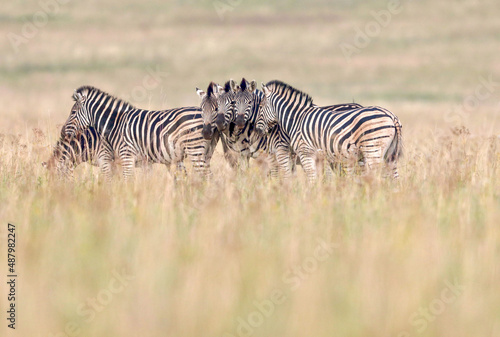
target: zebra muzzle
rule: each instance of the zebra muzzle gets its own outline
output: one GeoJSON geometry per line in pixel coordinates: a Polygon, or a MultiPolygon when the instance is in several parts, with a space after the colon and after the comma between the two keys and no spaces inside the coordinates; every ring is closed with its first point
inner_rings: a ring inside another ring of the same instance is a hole
{"type": "Polygon", "coordinates": [[[241,129],[242,128],[245,126],[245,116],[243,115],[238,115],[235,122],[236,126],[241,129]]]}
{"type": "Polygon", "coordinates": [[[219,114],[216,119],[216,125],[219,131],[224,131],[226,127],[225,123],[225,119],[223,114],[219,114]]]}
{"type": "Polygon", "coordinates": [[[205,124],[203,125],[202,134],[203,138],[207,140],[211,140],[213,135],[213,133],[212,128],[210,124],[205,124]]]}

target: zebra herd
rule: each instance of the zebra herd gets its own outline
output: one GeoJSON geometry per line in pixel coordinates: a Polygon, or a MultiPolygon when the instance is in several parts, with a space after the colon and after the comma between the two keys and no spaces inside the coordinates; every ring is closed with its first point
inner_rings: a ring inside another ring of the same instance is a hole
{"type": "Polygon", "coordinates": [[[191,162],[196,173],[202,176],[211,175],[210,162],[217,144],[221,141],[225,158],[232,167],[248,168],[250,158],[265,157],[269,164],[271,176],[289,178],[296,163],[300,163],[310,181],[317,179],[317,158],[324,158],[331,170],[342,170],[349,173],[358,168],[365,172],[383,166],[392,171],[392,176],[398,178],[397,162],[402,150],[401,124],[396,116],[387,109],[373,106],[366,107],[353,103],[317,107],[309,95],[285,83],[275,80],[262,85],[262,91],[257,89],[257,82],[243,79],[240,84],[230,79],[223,87],[211,82],[206,91],[195,89],[201,100],[200,107],[186,107],[157,111],[136,108],[129,103],[90,86],[79,87],[73,94],[74,105],[68,118],[61,131],[61,136],[46,166],[64,177],[72,176],[74,168],[82,162],[88,162],[99,167],[106,178],[112,178],[114,162],[120,162],[124,178],[133,177],[135,167],[149,167],[153,162],[169,166],[175,164],[178,170],[185,172],[184,163],[185,157],[191,162]]]}

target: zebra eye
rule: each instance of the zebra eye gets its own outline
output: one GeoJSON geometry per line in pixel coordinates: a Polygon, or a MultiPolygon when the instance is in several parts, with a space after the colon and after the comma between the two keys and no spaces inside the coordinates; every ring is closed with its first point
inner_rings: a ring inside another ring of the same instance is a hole
{"type": "Polygon", "coordinates": [[[231,101],[230,105],[231,104],[233,105],[236,104],[236,101],[231,101]]]}

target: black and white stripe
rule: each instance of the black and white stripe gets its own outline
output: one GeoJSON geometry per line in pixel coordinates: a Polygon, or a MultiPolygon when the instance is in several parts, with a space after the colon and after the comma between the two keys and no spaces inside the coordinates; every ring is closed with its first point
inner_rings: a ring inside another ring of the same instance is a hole
{"type": "MultiPolygon", "coordinates": [[[[260,105],[264,96],[263,92],[256,89],[256,81],[250,83],[243,78],[241,83],[240,88],[235,97],[235,103],[236,107],[234,113],[231,117],[237,126],[244,127],[247,123],[251,123],[254,131],[260,105]]],[[[269,132],[267,141],[264,148],[270,156],[269,161],[277,163],[280,174],[285,178],[289,177],[294,169],[296,161],[296,155],[291,146],[289,136],[281,130],[280,125],[275,125],[269,132]]],[[[355,103],[345,103],[341,104],[332,105],[321,107],[324,109],[333,112],[338,112],[363,107],[359,104],[355,103]]],[[[258,132],[254,132],[255,137],[262,137],[258,132]]]]}
{"type": "Polygon", "coordinates": [[[133,171],[136,162],[159,163],[169,165],[173,163],[180,164],[186,156],[192,163],[196,172],[206,175],[210,170],[210,160],[218,140],[218,133],[210,140],[204,139],[202,135],[203,121],[200,108],[194,107],[185,107],[159,111],[155,111],[139,109],[124,101],[93,87],[85,86],[76,90],[73,96],[75,103],[68,119],[62,130],[63,136],[75,137],[77,131],[93,126],[112,146],[116,158],[121,162],[124,176],[129,177],[133,175],[133,171]]]}
{"type": "MultiPolygon", "coordinates": [[[[238,89],[235,83],[232,79],[231,81],[226,82],[225,89],[221,87],[213,82],[209,84],[206,92],[196,87],[196,91],[201,100],[200,107],[203,120],[204,121],[202,134],[205,139],[211,140],[215,132],[224,128],[226,125],[222,114],[222,119],[219,119],[219,110],[224,111],[234,109],[234,91],[238,89]],[[228,94],[221,96],[225,92],[228,94]]],[[[222,145],[225,158],[233,168],[238,166],[238,159],[235,152],[228,147],[225,133],[218,132],[222,145]]]]}
{"type": "Polygon", "coordinates": [[[316,177],[316,159],[318,151],[322,151],[326,159],[331,165],[342,164],[348,171],[352,171],[354,164],[361,162],[365,169],[371,169],[385,162],[389,164],[393,170],[394,177],[398,176],[396,165],[398,158],[401,154],[402,143],[401,134],[401,124],[396,116],[388,110],[380,107],[364,107],[351,110],[332,112],[314,105],[310,96],[280,81],[272,81],[267,84],[263,84],[264,98],[259,111],[257,125],[258,130],[265,133],[277,124],[281,128],[284,135],[288,139],[293,151],[297,153],[309,179],[313,181],[316,177]]]}
{"type": "Polygon", "coordinates": [[[55,170],[58,175],[68,178],[73,177],[74,170],[79,164],[87,162],[92,165],[100,167],[101,171],[109,180],[111,173],[114,157],[112,147],[100,134],[95,128],[89,127],[77,133],[76,137],[71,138],[61,137],[55,146],[53,153],[47,162],[42,164],[50,170],[55,170]]]}
{"type": "MultiPolygon", "coordinates": [[[[257,158],[263,153],[267,153],[267,137],[263,137],[257,134],[254,127],[254,123],[247,123],[240,128],[235,125],[235,113],[236,95],[242,90],[233,80],[226,82],[223,88],[216,85],[212,82],[209,86],[206,93],[199,91],[200,97],[202,98],[201,107],[205,116],[207,121],[211,121],[212,131],[216,128],[220,131],[225,140],[228,149],[237,160],[237,165],[247,167],[249,163],[249,158],[257,158]]],[[[270,171],[275,172],[272,166],[270,171]]],[[[256,104],[258,109],[259,100],[256,104]]]]}

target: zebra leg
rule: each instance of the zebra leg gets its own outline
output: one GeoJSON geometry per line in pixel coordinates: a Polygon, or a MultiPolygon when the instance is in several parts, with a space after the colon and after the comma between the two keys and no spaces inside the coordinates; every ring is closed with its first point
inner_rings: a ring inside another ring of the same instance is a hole
{"type": "Polygon", "coordinates": [[[98,154],[97,163],[99,167],[102,174],[108,182],[112,180],[114,161],[112,155],[108,152],[103,152],[98,154]]]}
{"type": "MultiPolygon", "coordinates": [[[[175,166],[175,171],[171,174],[173,174],[174,180],[176,182],[180,181],[186,178],[187,177],[187,173],[186,168],[183,161],[181,160],[174,162],[175,166]]],[[[166,164],[168,170],[170,171],[171,164],[166,164]]]]}
{"type": "Polygon", "coordinates": [[[397,167],[397,163],[396,162],[392,162],[388,164],[388,165],[389,172],[390,170],[392,174],[390,174],[392,178],[393,179],[397,180],[399,177],[399,175],[397,167]]]}
{"type": "Polygon", "coordinates": [[[323,151],[318,151],[316,162],[318,168],[318,172],[320,173],[323,180],[328,181],[334,180],[333,179],[333,172],[330,164],[326,165],[327,164],[327,160],[325,158],[323,151]]]}
{"type": "Polygon", "coordinates": [[[124,180],[128,180],[132,177],[134,176],[134,171],[136,160],[135,156],[131,153],[129,151],[125,151],[120,157],[120,161],[122,166],[122,174],[124,178],[124,180]]]}
{"type": "Polygon", "coordinates": [[[280,172],[284,179],[289,179],[291,176],[292,170],[293,170],[295,166],[293,162],[294,160],[295,162],[296,155],[292,155],[290,151],[287,148],[283,147],[278,147],[276,150],[275,155],[277,163],[279,167],[280,172]]]}
{"type": "Polygon", "coordinates": [[[223,150],[225,160],[228,162],[232,169],[233,168],[234,169],[238,167],[238,160],[235,155],[235,152],[228,147],[225,137],[221,137],[220,139],[221,139],[223,150]]]}
{"type": "Polygon", "coordinates": [[[290,152],[291,168],[291,173],[294,174],[296,173],[297,169],[297,165],[302,166],[299,156],[295,153],[294,152],[290,152]]]}
{"type": "Polygon", "coordinates": [[[329,162],[329,169],[331,173],[330,173],[332,177],[333,177],[335,173],[340,174],[342,170],[342,166],[339,162],[333,161],[331,162],[329,162]]]}
{"type": "Polygon", "coordinates": [[[311,183],[316,181],[317,177],[316,158],[316,151],[312,149],[306,148],[303,147],[298,153],[302,166],[306,174],[308,179],[311,183]]]}
{"type": "Polygon", "coordinates": [[[269,167],[269,174],[271,178],[275,179],[279,177],[279,166],[276,156],[277,158],[276,153],[269,153],[267,159],[269,167]]]}
{"type": "Polygon", "coordinates": [[[190,149],[186,149],[185,151],[188,158],[191,162],[196,173],[203,177],[206,177],[211,174],[210,169],[210,165],[206,163],[206,157],[204,153],[200,152],[200,149],[196,149],[192,150],[190,149]]]}
{"type": "Polygon", "coordinates": [[[333,165],[332,163],[328,163],[328,165],[325,165],[325,162],[323,165],[323,169],[324,177],[326,181],[332,181],[334,176],[334,172],[333,165]]]}
{"type": "Polygon", "coordinates": [[[363,172],[364,174],[383,168],[382,166],[385,161],[384,159],[386,154],[390,147],[393,137],[384,137],[383,139],[379,139],[373,142],[366,142],[361,146],[359,150],[362,156],[364,164],[364,168],[363,172]]]}
{"type": "Polygon", "coordinates": [[[179,173],[183,175],[183,176],[187,176],[187,171],[183,161],[178,161],[176,167],[177,173],[179,173]]]}
{"type": "Polygon", "coordinates": [[[98,163],[100,170],[102,174],[108,182],[111,181],[112,177],[112,172],[113,162],[106,160],[99,160],[98,163]]]}

